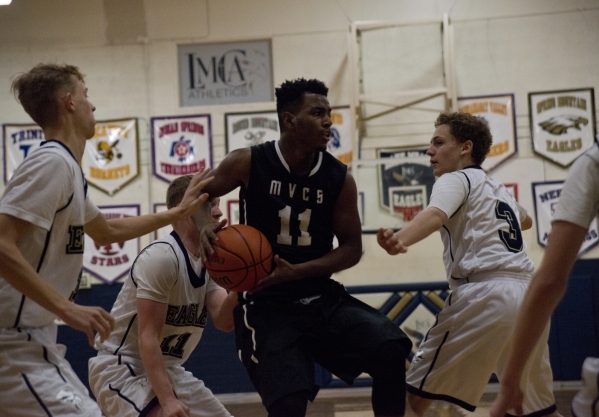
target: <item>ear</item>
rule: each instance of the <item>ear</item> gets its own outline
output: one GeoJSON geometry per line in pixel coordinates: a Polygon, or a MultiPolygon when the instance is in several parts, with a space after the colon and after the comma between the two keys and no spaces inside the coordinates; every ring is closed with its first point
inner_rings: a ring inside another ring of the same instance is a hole
{"type": "Polygon", "coordinates": [[[296,116],[289,112],[283,112],[281,116],[282,121],[282,125],[285,129],[286,130],[292,130],[295,128],[297,120],[296,116]]]}
{"type": "Polygon", "coordinates": [[[462,143],[462,149],[461,154],[463,155],[467,154],[471,154],[473,149],[473,142],[470,140],[465,141],[467,142],[462,143]]]}
{"type": "Polygon", "coordinates": [[[73,100],[72,93],[67,91],[59,98],[60,103],[65,106],[66,110],[73,111],[75,106],[73,100]]]}

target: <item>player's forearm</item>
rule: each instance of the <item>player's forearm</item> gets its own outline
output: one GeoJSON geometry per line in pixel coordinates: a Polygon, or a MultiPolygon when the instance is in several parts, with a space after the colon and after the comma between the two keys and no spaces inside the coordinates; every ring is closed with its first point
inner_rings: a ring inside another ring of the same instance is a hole
{"type": "Polygon", "coordinates": [[[139,342],[139,350],[141,359],[149,382],[160,403],[164,404],[166,400],[175,398],[172,387],[168,378],[166,368],[160,347],[159,342],[157,337],[153,335],[145,335],[141,334],[139,342]]]}
{"type": "Polygon", "coordinates": [[[442,227],[447,218],[447,217],[441,210],[434,208],[427,208],[427,209],[419,213],[404,227],[396,233],[398,240],[402,242],[405,247],[410,246],[424,239],[442,227]]]}
{"type": "Polygon", "coordinates": [[[214,310],[216,310],[214,314],[211,314],[215,327],[220,330],[226,332],[230,331],[234,329],[234,323],[233,310],[238,303],[237,292],[231,291],[219,306],[214,310]]]}

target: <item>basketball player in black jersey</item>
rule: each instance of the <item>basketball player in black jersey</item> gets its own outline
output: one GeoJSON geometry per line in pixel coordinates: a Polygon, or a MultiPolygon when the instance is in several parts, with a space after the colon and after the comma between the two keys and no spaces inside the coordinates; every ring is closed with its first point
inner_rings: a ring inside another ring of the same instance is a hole
{"type": "MultiPolygon", "coordinates": [[[[376,416],[402,416],[405,409],[405,359],[411,348],[411,341],[395,324],[378,311],[349,295],[342,285],[331,279],[331,273],[352,267],[361,257],[361,227],[358,213],[356,184],[347,167],[326,151],[330,139],[331,111],[327,98],[328,89],[321,81],[301,79],[284,82],[276,91],[278,116],[281,133],[280,140],[231,151],[211,174],[215,179],[203,189],[213,197],[221,196],[240,186],[241,222],[256,227],[266,235],[274,250],[276,268],[253,292],[240,294],[235,313],[236,342],[246,369],[268,412],[269,417],[296,417],[305,415],[308,401],[314,399],[318,388],[314,384],[314,362],[350,383],[363,371],[373,377],[372,405],[376,416]],[[339,246],[333,250],[333,236],[338,238],[339,246]]],[[[210,255],[209,239],[216,237],[209,226],[204,226],[203,243],[210,255]]],[[[208,225],[207,211],[204,219],[198,219],[198,224],[208,225]]]]}

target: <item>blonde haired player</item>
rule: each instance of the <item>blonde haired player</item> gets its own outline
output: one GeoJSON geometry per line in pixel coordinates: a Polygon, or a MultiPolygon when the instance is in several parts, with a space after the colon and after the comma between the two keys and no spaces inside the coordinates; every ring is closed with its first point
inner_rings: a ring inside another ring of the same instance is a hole
{"type": "MultiPolygon", "coordinates": [[[[231,291],[230,295],[209,278],[200,258],[200,235],[191,217],[174,222],[171,234],[150,244],[137,257],[111,311],[116,320],[115,328],[110,337],[103,341],[97,336],[95,346],[99,354],[89,360],[89,372],[90,386],[104,413],[111,417],[145,416],[178,417],[229,417],[230,415],[203,382],[185,370],[182,366],[199,342],[209,314],[217,328],[226,331],[233,330],[233,308],[237,303],[237,294],[231,291]]],[[[172,208],[180,203],[192,176],[183,176],[172,181],[167,191],[167,207],[172,208]]],[[[215,223],[222,215],[218,197],[212,201],[211,215],[215,223]]]]}
{"type": "Polygon", "coordinates": [[[94,105],[87,99],[87,90],[78,67],[70,65],[40,64],[12,81],[12,88],[25,110],[42,129],[47,140],[28,156],[15,171],[0,199],[0,408],[2,415],[19,416],[59,415],[64,416],[100,416],[101,412],[65,358],[64,346],[57,346],[57,316],[70,326],[86,333],[91,344],[96,333],[104,340],[113,329],[114,319],[100,307],[80,306],[72,302],[77,292],[82,267],[84,232],[101,245],[128,240],[141,236],[191,214],[207,199],[207,194],[200,195],[201,188],[210,180],[204,180],[207,171],[198,174],[183,201],[178,207],[162,213],[119,219],[106,219],[90,199],[80,163],[86,143],[95,133],[94,105]]]}
{"type": "MultiPolygon", "coordinates": [[[[533,264],[526,254],[526,246],[520,230],[531,227],[532,221],[523,208],[517,204],[503,185],[487,177],[481,166],[491,146],[492,138],[487,124],[481,119],[466,113],[443,113],[435,121],[436,128],[427,151],[437,180],[432,191],[430,204],[401,230],[395,233],[390,229],[380,229],[377,236],[378,244],[392,255],[407,252],[407,247],[440,230],[444,246],[443,258],[452,292],[414,357],[406,378],[409,404],[417,416],[423,416],[433,400],[445,400],[470,411],[475,409],[493,372],[501,379],[505,362],[507,341],[512,331],[518,309],[533,271],[533,264]]],[[[524,373],[524,386],[528,395],[524,405],[525,414],[537,417],[555,414],[556,407],[552,391],[552,376],[547,347],[548,327],[541,342],[536,346],[529,366],[524,373]]]]}

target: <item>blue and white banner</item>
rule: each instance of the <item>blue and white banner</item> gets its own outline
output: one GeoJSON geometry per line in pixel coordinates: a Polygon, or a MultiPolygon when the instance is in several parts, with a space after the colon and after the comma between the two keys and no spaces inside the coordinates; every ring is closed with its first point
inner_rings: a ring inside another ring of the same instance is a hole
{"type": "Polygon", "coordinates": [[[45,140],[42,129],[37,124],[3,124],[3,144],[4,166],[4,182],[7,183],[16,169],[21,163],[33,150],[37,149],[42,141],[45,140]]]}
{"type": "Polygon", "coordinates": [[[154,176],[168,183],[179,176],[198,172],[207,167],[212,167],[212,146],[211,117],[207,114],[188,116],[156,117],[151,118],[151,128],[152,168],[154,176]]]}
{"type": "MultiPolygon", "coordinates": [[[[538,241],[541,246],[545,247],[551,230],[551,222],[563,187],[564,181],[552,181],[548,182],[538,182],[532,183],[533,198],[534,198],[538,241]]],[[[598,223],[596,217],[591,223],[586,237],[579,251],[579,256],[596,246],[599,240],[598,223]]]]}
{"type": "Polygon", "coordinates": [[[279,139],[280,135],[278,116],[277,111],[262,111],[260,112],[230,113],[225,114],[225,126],[226,154],[236,149],[252,146],[279,139]]]}

